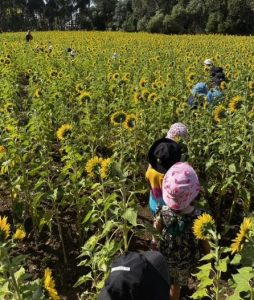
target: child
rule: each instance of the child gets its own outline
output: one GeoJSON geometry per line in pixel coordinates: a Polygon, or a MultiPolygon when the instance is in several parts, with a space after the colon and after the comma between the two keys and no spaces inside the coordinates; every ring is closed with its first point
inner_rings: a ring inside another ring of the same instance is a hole
{"type": "Polygon", "coordinates": [[[182,123],[178,122],[173,124],[172,125],[169,130],[166,137],[167,138],[171,139],[178,143],[179,146],[180,144],[181,150],[181,160],[182,162],[187,160],[188,156],[188,149],[186,143],[186,142],[188,139],[188,130],[186,126],[182,123]]]}
{"type": "Polygon", "coordinates": [[[33,38],[33,37],[30,30],[29,29],[25,37],[27,42],[30,42],[33,38]]]}
{"type": "MultiPolygon", "coordinates": [[[[158,208],[161,207],[165,204],[162,198],[162,183],[164,175],[170,167],[181,159],[181,149],[179,145],[174,141],[165,137],[154,142],[150,149],[148,154],[149,162],[150,163],[145,175],[150,187],[149,206],[150,210],[155,218],[158,208]]],[[[153,236],[151,243],[151,246],[154,250],[156,247],[156,242],[153,236]]]]}
{"type": "MultiPolygon", "coordinates": [[[[200,184],[196,173],[192,167],[186,163],[178,162],[172,166],[166,174],[163,181],[162,188],[163,199],[167,206],[163,206],[155,223],[156,228],[161,232],[161,239],[159,249],[162,254],[166,257],[168,263],[170,275],[172,282],[170,289],[170,299],[176,300],[180,299],[180,291],[182,286],[187,286],[189,277],[197,265],[200,255],[198,240],[196,240],[192,230],[194,220],[201,214],[201,211],[195,208],[191,205],[192,201],[196,198],[200,191],[200,184]]],[[[208,253],[209,251],[209,245],[207,241],[203,241],[204,250],[208,253]]]]}
{"type": "Polygon", "coordinates": [[[146,172],[145,176],[148,182],[151,189],[150,191],[149,206],[152,213],[154,215],[157,213],[158,207],[165,204],[162,198],[162,183],[164,175],[168,170],[171,166],[180,161],[181,157],[181,150],[179,145],[174,141],[170,139],[166,138],[162,138],[154,142],[149,151],[148,156],[150,164],[146,172]]]}

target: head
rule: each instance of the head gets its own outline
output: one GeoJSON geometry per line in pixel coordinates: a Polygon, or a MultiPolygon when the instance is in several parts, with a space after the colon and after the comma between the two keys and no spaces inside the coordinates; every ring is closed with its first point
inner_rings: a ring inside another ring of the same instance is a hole
{"type": "Polygon", "coordinates": [[[210,59],[205,59],[204,64],[204,66],[209,68],[213,66],[213,61],[210,59]]]}
{"type": "Polygon", "coordinates": [[[172,125],[171,126],[167,134],[166,138],[172,139],[172,140],[176,141],[180,138],[185,139],[185,141],[188,137],[188,130],[186,126],[182,123],[178,122],[180,123],[175,123],[172,125]]]}
{"type": "Polygon", "coordinates": [[[163,300],[168,300],[168,293],[170,282],[167,262],[166,261],[162,254],[156,251],[147,251],[142,254],[135,252],[127,252],[115,259],[111,267],[111,272],[105,283],[105,285],[100,294],[98,300],[139,300],[143,299],[150,300],[154,300],[158,299],[163,300]]]}
{"type": "Polygon", "coordinates": [[[188,163],[178,162],[169,169],[165,176],[163,181],[162,188],[163,200],[168,206],[170,208],[177,211],[181,211],[187,208],[197,196],[200,191],[200,187],[199,180],[196,173],[192,167],[188,163]]]}
{"type": "Polygon", "coordinates": [[[154,169],[159,172],[163,174],[167,172],[170,167],[181,160],[181,147],[176,142],[171,139],[166,138],[162,138],[158,140],[154,142],[154,143],[151,147],[148,154],[149,162],[154,169]]]}

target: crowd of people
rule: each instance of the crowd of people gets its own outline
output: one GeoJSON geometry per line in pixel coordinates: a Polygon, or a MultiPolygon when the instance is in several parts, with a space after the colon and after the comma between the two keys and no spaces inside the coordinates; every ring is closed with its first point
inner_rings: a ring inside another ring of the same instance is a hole
{"type": "Polygon", "coordinates": [[[204,103],[204,102],[213,107],[219,103],[223,99],[224,95],[223,90],[222,92],[221,86],[222,82],[227,82],[226,76],[222,67],[216,67],[211,59],[207,59],[204,61],[204,65],[209,74],[209,78],[208,82],[199,82],[192,88],[191,95],[188,100],[188,104],[193,108],[196,108],[204,103]]]}
{"type": "Polygon", "coordinates": [[[149,164],[146,172],[145,177],[149,185],[149,208],[153,218],[153,225],[157,230],[159,238],[153,237],[151,241],[151,250],[142,254],[133,252],[128,252],[120,256],[113,262],[111,272],[99,297],[99,300],[138,300],[142,299],[151,300],[180,300],[181,288],[188,285],[188,281],[198,264],[202,252],[206,254],[209,253],[209,244],[206,240],[201,241],[197,240],[193,232],[193,227],[194,221],[204,212],[193,205],[194,200],[197,199],[201,189],[198,177],[194,169],[185,161],[187,149],[181,145],[188,141],[188,128],[182,123],[174,123],[170,128],[166,136],[155,141],[150,148],[148,154],[148,158],[149,164]]]}
{"type": "MultiPolygon", "coordinates": [[[[170,128],[166,136],[159,139],[154,142],[148,152],[148,166],[145,177],[149,185],[149,208],[153,218],[153,225],[159,234],[159,239],[153,236],[151,242],[151,250],[141,253],[128,251],[116,258],[111,265],[111,271],[99,296],[98,300],[180,300],[181,288],[188,285],[188,281],[198,264],[202,247],[204,253],[209,253],[209,244],[206,240],[200,241],[195,238],[193,231],[193,223],[203,212],[195,207],[193,203],[200,193],[200,185],[198,177],[194,169],[186,161],[188,150],[185,145],[188,139],[188,128],[182,123],[174,123],[170,128]]],[[[195,109],[205,101],[210,105],[214,105],[224,97],[219,85],[226,79],[223,69],[214,65],[211,59],[207,59],[203,62],[210,75],[209,83],[199,82],[193,87],[191,97],[187,100],[190,106],[195,109]]],[[[66,51],[73,59],[76,54],[74,49],[67,48],[66,51]]],[[[30,42],[33,38],[29,30],[26,35],[26,41],[30,42]]],[[[117,58],[118,54],[114,53],[113,58],[117,58]]],[[[52,44],[48,47],[52,52],[52,44]]]]}
{"type": "MultiPolygon", "coordinates": [[[[188,281],[198,265],[202,253],[207,254],[210,250],[210,246],[207,240],[197,240],[193,232],[194,221],[204,212],[193,205],[194,201],[197,200],[201,189],[198,177],[191,165],[186,162],[188,149],[186,145],[188,140],[188,128],[182,123],[174,123],[170,128],[166,136],[155,141],[149,150],[148,155],[149,164],[145,176],[149,186],[149,208],[153,218],[153,225],[159,234],[152,237],[150,246],[151,250],[142,254],[133,252],[128,252],[117,258],[112,265],[111,272],[99,296],[99,300],[138,300],[142,299],[151,300],[181,300],[181,288],[188,285],[188,281]]],[[[223,92],[220,87],[221,83],[226,80],[223,68],[214,66],[212,59],[207,59],[203,62],[210,76],[209,82],[199,82],[193,87],[191,97],[187,100],[191,108],[196,108],[206,102],[209,106],[214,106],[223,99],[223,92]]]]}

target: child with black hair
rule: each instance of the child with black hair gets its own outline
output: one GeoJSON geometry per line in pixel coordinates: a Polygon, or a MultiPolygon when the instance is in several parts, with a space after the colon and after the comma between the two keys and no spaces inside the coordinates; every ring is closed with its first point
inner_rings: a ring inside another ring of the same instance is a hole
{"type": "MultiPolygon", "coordinates": [[[[162,184],[164,175],[172,165],[181,160],[181,149],[179,145],[174,141],[170,139],[166,138],[162,138],[154,142],[150,149],[148,154],[149,162],[150,163],[146,172],[145,177],[148,183],[150,188],[149,203],[149,207],[151,212],[155,219],[156,215],[160,208],[165,204],[162,198],[162,184]]],[[[157,244],[153,236],[151,243],[151,248],[155,249],[157,244]]]]}

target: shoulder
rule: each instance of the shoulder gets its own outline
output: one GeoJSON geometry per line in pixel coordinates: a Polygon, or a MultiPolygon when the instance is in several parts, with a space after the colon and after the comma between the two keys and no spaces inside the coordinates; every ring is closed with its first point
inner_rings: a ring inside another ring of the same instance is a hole
{"type": "Polygon", "coordinates": [[[164,176],[164,174],[160,173],[154,169],[153,168],[149,168],[146,172],[145,176],[149,179],[150,178],[156,178],[154,177],[163,178],[164,176]]]}

